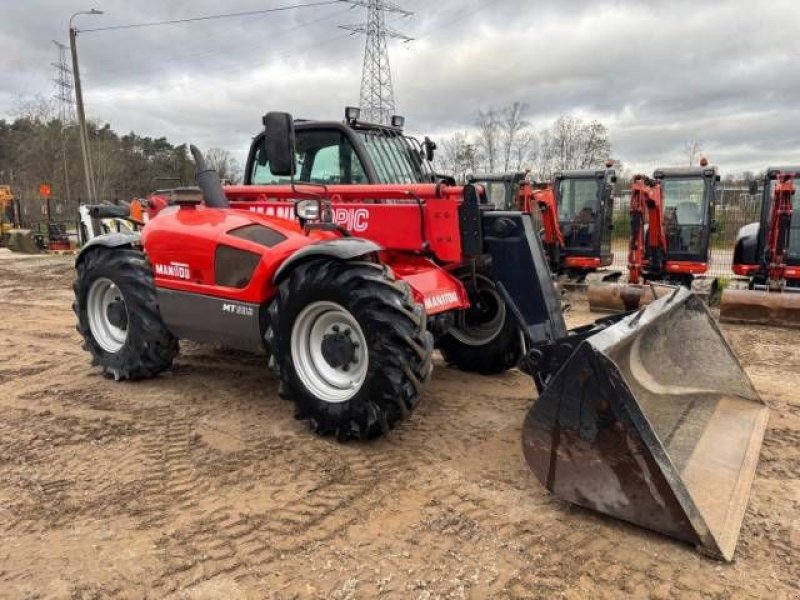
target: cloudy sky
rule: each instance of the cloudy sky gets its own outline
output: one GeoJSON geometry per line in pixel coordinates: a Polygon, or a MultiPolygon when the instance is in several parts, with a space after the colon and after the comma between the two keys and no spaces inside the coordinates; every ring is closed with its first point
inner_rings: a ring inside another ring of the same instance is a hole
{"type": "MultiPolygon", "coordinates": [[[[800,13],[796,0],[616,0],[396,0],[414,16],[388,15],[388,24],[416,39],[413,43],[391,42],[390,51],[398,111],[406,116],[409,131],[441,137],[472,126],[478,109],[521,101],[530,105],[528,119],[541,129],[563,112],[602,120],[609,128],[615,156],[634,169],[681,163],[685,140],[700,140],[707,156],[725,172],[762,169],[768,163],[800,163],[800,13]]],[[[272,14],[160,27],[81,33],[79,41],[87,111],[91,117],[111,123],[114,129],[227,148],[243,161],[249,141],[260,125],[260,116],[268,110],[286,110],[298,117],[339,119],[346,104],[357,104],[364,42],[336,26],[361,22],[364,11],[341,4],[272,14]]],[[[80,29],[294,5],[295,0],[9,0],[0,1],[0,117],[12,117],[20,98],[53,94],[53,62],[58,56],[51,39],[65,41],[68,18],[74,11],[95,7],[105,15],[77,17],[80,29]]]]}

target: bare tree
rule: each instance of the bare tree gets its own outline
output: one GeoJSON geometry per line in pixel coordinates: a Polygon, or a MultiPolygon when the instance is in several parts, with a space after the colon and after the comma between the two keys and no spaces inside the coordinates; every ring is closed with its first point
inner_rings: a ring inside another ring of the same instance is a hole
{"type": "Polygon", "coordinates": [[[688,140],[684,142],[684,155],[687,159],[689,168],[698,164],[700,155],[702,151],[703,145],[702,143],[696,140],[688,140]]]}
{"type": "Polygon", "coordinates": [[[499,116],[498,123],[503,164],[502,171],[507,172],[510,170],[515,153],[515,150],[519,151],[519,139],[521,135],[530,124],[523,118],[523,114],[527,111],[528,105],[524,103],[514,102],[514,103],[502,109],[499,116]]]}
{"type": "Polygon", "coordinates": [[[488,172],[494,172],[497,165],[498,154],[500,145],[501,129],[497,111],[491,107],[485,112],[479,109],[477,123],[477,150],[482,156],[485,161],[485,167],[488,172]]]}
{"type": "Polygon", "coordinates": [[[519,133],[514,143],[512,150],[514,162],[514,170],[519,171],[525,168],[531,171],[538,158],[539,152],[539,141],[534,131],[528,127],[519,133]]]}
{"type": "Polygon", "coordinates": [[[437,161],[441,161],[442,172],[453,176],[458,182],[464,182],[467,173],[476,171],[478,157],[475,144],[471,141],[467,132],[458,132],[446,139],[441,144],[442,152],[437,156],[437,161]]]}
{"type": "Polygon", "coordinates": [[[539,176],[544,179],[550,179],[554,171],[572,169],[588,169],[602,166],[611,153],[611,147],[606,127],[598,121],[585,122],[582,118],[562,114],[547,131],[542,132],[539,156],[539,176]]]}
{"type": "Polygon", "coordinates": [[[205,157],[208,164],[218,172],[220,178],[234,184],[239,182],[242,174],[242,169],[238,162],[231,153],[224,149],[216,147],[211,147],[206,152],[205,157]]]}
{"type": "Polygon", "coordinates": [[[586,169],[601,166],[609,157],[611,153],[611,145],[608,139],[608,133],[606,127],[596,119],[580,127],[581,134],[578,157],[579,161],[579,168],[586,169]]]}
{"type": "Polygon", "coordinates": [[[439,145],[441,149],[435,156],[437,168],[441,173],[450,175],[456,178],[461,170],[461,156],[466,145],[466,133],[457,132],[450,137],[441,141],[439,145]]]}

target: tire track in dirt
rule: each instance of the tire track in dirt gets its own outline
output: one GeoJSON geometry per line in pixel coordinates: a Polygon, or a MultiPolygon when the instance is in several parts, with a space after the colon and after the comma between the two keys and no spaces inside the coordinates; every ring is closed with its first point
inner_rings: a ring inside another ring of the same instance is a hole
{"type": "Polygon", "coordinates": [[[698,556],[692,548],[661,536],[568,505],[550,496],[528,471],[520,452],[520,425],[535,396],[530,378],[515,372],[498,377],[479,377],[446,368],[439,359],[425,399],[413,416],[381,442],[342,445],[313,437],[303,423],[294,421],[292,405],[277,398],[277,384],[260,357],[197,344],[185,343],[175,369],[152,381],[120,385],[100,378],[78,346],[70,304],[71,267],[64,265],[27,266],[25,275],[9,269],[11,283],[31,303],[16,302],[9,309],[10,329],[0,324],[0,369],[37,369],[42,358],[53,363],[39,372],[16,373],[0,386],[0,588],[16,596],[71,597],[237,597],[304,597],[493,598],[645,596],[657,597],[799,597],[796,556],[800,555],[800,499],[796,497],[799,418],[792,368],[800,363],[795,337],[779,330],[732,329],[733,342],[773,412],[734,564],[726,566],[698,556]]]}
{"type": "Polygon", "coordinates": [[[409,457],[385,447],[390,444],[382,442],[362,448],[352,444],[340,448],[345,459],[329,460],[318,446],[332,446],[328,441],[295,439],[292,453],[281,457],[271,468],[281,470],[281,462],[298,460],[302,466],[281,489],[273,490],[273,502],[278,505],[266,511],[252,510],[245,514],[235,507],[236,493],[231,494],[232,502],[212,513],[189,523],[161,540],[160,547],[169,563],[159,580],[158,590],[166,594],[179,590],[188,590],[223,575],[238,582],[255,581],[264,576],[287,556],[296,556],[342,535],[414,477],[414,469],[409,468],[409,457]]]}

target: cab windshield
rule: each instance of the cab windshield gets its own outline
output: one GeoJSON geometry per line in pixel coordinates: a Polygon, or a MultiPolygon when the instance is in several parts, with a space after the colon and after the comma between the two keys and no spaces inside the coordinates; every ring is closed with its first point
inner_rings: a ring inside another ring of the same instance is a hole
{"type": "Polygon", "coordinates": [[[598,202],[598,182],[593,178],[585,178],[583,179],[561,179],[558,184],[557,204],[559,221],[565,240],[566,247],[576,247],[591,248],[594,236],[598,202]]]}
{"type": "Polygon", "coordinates": [[[668,251],[673,252],[700,253],[703,242],[703,226],[705,215],[706,187],[706,179],[697,177],[687,178],[665,178],[662,182],[662,194],[664,205],[664,225],[667,239],[668,251]]]}
{"type": "Polygon", "coordinates": [[[429,182],[432,171],[421,156],[421,148],[415,139],[396,134],[389,133],[379,130],[360,130],[356,132],[363,141],[370,160],[374,165],[379,184],[409,184],[429,182]]]}

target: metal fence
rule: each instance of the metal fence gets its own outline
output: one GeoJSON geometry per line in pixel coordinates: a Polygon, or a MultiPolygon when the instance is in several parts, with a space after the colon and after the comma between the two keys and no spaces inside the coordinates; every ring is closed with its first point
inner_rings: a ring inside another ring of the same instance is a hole
{"type": "MultiPolygon", "coordinates": [[[[733,251],[737,234],[742,226],[759,220],[761,204],[761,195],[751,195],[746,188],[726,188],[717,190],[713,211],[716,228],[711,237],[710,246],[708,275],[716,277],[734,277],[732,270],[733,251]]],[[[614,256],[613,269],[623,271],[627,270],[627,255],[630,232],[629,202],[631,197],[627,192],[615,198],[612,248],[614,256]]]]}

